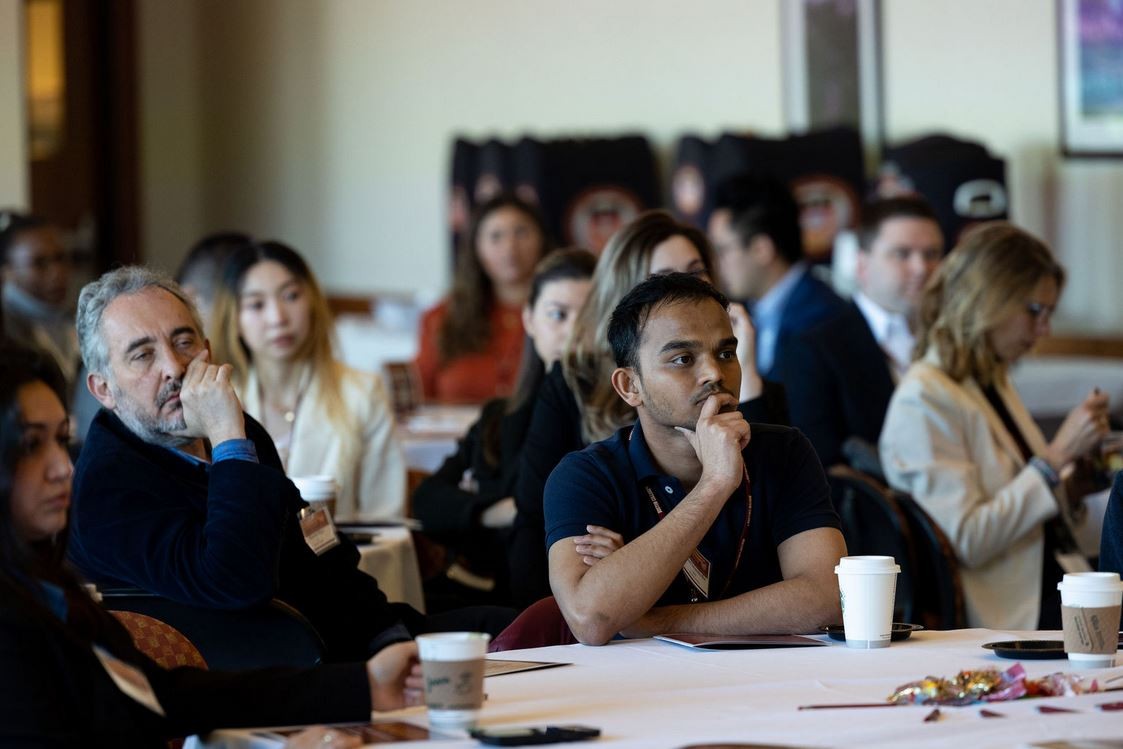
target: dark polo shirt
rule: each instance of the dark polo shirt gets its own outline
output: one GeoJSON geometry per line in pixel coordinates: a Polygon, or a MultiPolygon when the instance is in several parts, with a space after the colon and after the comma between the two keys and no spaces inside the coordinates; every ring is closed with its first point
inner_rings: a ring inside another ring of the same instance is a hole
{"type": "MultiPolygon", "coordinates": [[[[710,597],[716,599],[728,580],[727,598],[783,580],[776,547],[797,533],[821,527],[840,528],[840,521],[832,506],[829,487],[824,472],[808,440],[797,429],[753,423],[751,441],[742,453],[752,487],[744,483],[732,494],[699,545],[699,550],[711,562],[710,597]],[[751,487],[752,514],[741,563],[733,570],[746,519],[747,493],[751,487]]],[[[544,502],[547,549],[561,539],[586,534],[586,525],[599,525],[621,533],[626,544],[652,528],[659,518],[647,491],[649,487],[666,514],[687,496],[678,478],[659,472],[638,424],[620,429],[614,436],[566,456],[551,474],[546,485],[544,502]]],[[[681,572],[656,605],[669,605],[690,602],[691,589],[681,572]]]]}

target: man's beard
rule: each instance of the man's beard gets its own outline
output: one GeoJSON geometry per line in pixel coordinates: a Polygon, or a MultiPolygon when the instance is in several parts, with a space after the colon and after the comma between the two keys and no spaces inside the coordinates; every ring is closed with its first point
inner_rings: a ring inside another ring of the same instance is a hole
{"type": "Polygon", "coordinates": [[[172,381],[163,386],[156,399],[156,416],[151,415],[138,408],[132,398],[112,384],[113,394],[117,404],[115,412],[128,429],[147,443],[173,448],[178,448],[191,443],[195,438],[184,435],[186,425],[182,407],[168,416],[159,416],[165,404],[174,396],[179,394],[182,386],[181,381],[172,381]]]}
{"type": "MultiPolygon", "coordinates": [[[[735,402],[737,397],[733,392],[723,386],[717,385],[709,385],[693,395],[690,400],[691,405],[699,410],[678,415],[674,412],[678,409],[669,401],[661,397],[653,397],[648,393],[649,399],[645,404],[648,413],[656,423],[668,427],[679,427],[696,432],[698,415],[707,398],[715,394],[726,394],[732,396],[735,402]]],[[[733,407],[724,407],[721,412],[730,411],[733,407]]]]}

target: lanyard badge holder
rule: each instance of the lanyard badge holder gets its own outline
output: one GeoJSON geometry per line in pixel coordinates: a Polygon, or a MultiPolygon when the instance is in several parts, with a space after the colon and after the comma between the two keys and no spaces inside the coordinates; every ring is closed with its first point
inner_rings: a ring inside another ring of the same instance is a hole
{"type": "Polygon", "coordinates": [[[334,523],[326,507],[312,505],[301,510],[299,516],[300,526],[306,542],[315,554],[319,556],[340,544],[334,523]]]}
{"type": "MultiPolygon", "coordinates": [[[[713,564],[696,547],[683,565],[682,570],[683,575],[691,589],[691,603],[710,599],[710,578],[713,564]]],[[[747,468],[743,468],[746,500],[746,517],[739,542],[735,559],[728,578],[718,596],[723,597],[729,588],[741,562],[750,526],[752,511],[752,497],[750,480],[747,472],[747,468]]],[[[644,487],[660,522],[666,514],[650,487],[644,487]]]]}

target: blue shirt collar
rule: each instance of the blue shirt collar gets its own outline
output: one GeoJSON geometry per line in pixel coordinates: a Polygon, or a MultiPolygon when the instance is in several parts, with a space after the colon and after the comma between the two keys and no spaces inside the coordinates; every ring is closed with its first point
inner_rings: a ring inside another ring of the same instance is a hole
{"type": "Polygon", "coordinates": [[[778,321],[789,298],[795,287],[809,269],[805,262],[798,262],[792,266],[782,278],[763,296],[753,306],[751,311],[755,325],[765,325],[773,321],[778,321]]]}

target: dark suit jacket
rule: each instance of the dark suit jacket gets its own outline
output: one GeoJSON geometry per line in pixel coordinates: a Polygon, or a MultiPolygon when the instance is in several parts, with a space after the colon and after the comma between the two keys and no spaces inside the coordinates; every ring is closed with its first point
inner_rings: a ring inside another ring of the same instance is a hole
{"type": "Polygon", "coordinates": [[[111,412],[102,410],[94,420],[76,466],[69,552],[71,560],[92,582],[137,587],[189,605],[228,609],[246,608],[276,597],[303,612],[324,639],[330,661],[363,659],[387,643],[410,638],[406,628],[418,629],[422,616],[405,604],[389,604],[375,580],[357,569],[358,551],[341,533],[340,545],[317,557],[305,543],[296,515],[304,504],[292,482],[285,477],[275,447],[262,426],[246,415],[246,434],[255,444],[260,463],[229,459],[210,465],[196,465],[170,450],[141,441],[111,412]]]}
{"type": "MultiPolygon", "coordinates": [[[[581,450],[587,446],[582,434],[581,413],[577,400],[565,380],[560,364],[555,364],[541,386],[526,435],[515,494],[518,511],[509,549],[511,589],[516,605],[526,606],[550,594],[543,504],[546,482],[551,473],[568,453],[581,450]]],[[[748,421],[787,425],[788,416],[784,388],[776,383],[765,380],[763,393],[757,398],[740,404],[739,409],[748,421]]]]}
{"type": "Polygon", "coordinates": [[[167,715],[164,719],[133,701],[116,687],[93,653],[90,642],[43,607],[34,605],[4,588],[0,596],[0,745],[12,749],[52,747],[166,747],[167,738],[200,733],[216,728],[367,720],[370,713],[370,692],[364,663],[322,666],[306,669],[277,668],[238,673],[211,672],[185,667],[165,671],[135,649],[127,632],[111,615],[97,609],[96,621],[88,623],[93,641],[115,657],[143,671],[167,715]]]}
{"type": "Polygon", "coordinates": [[[761,372],[762,377],[784,383],[779,366],[783,353],[792,338],[843,312],[846,308],[846,303],[825,283],[808,270],[803,275],[793,288],[783,308],[772,367],[768,372],[761,372]]]}
{"type": "Polygon", "coordinates": [[[1123,471],[1116,473],[1110,494],[1103,525],[1099,561],[1099,570],[1106,572],[1116,572],[1123,576],[1123,471]]]}
{"type": "Polygon", "coordinates": [[[777,363],[777,368],[788,392],[792,424],[808,436],[825,467],[842,461],[841,445],[849,436],[857,436],[876,446],[894,388],[892,376],[885,354],[874,338],[866,320],[857,306],[851,303],[837,315],[806,332],[790,339],[777,363]]]}

